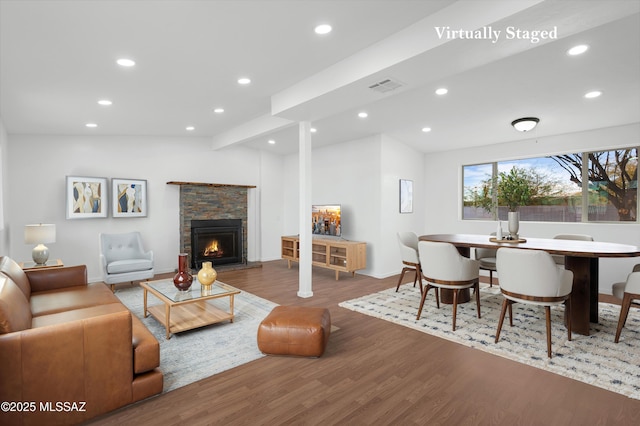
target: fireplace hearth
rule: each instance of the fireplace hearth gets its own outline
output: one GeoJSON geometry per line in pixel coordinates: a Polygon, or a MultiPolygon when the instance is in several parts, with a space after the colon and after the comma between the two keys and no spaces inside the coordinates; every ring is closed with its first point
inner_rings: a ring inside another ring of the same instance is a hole
{"type": "Polygon", "coordinates": [[[191,220],[191,226],[192,268],[197,270],[202,267],[202,262],[209,261],[215,266],[220,265],[240,264],[243,263],[243,228],[241,219],[216,219],[212,220],[191,220]]]}

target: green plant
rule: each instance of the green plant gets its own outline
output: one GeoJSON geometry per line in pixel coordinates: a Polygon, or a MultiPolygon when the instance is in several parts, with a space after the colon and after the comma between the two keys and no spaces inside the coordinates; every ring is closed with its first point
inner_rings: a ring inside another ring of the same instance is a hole
{"type": "Polygon", "coordinates": [[[519,206],[529,204],[533,194],[533,183],[529,174],[525,169],[519,168],[514,166],[509,172],[499,172],[497,186],[498,204],[508,206],[509,211],[513,212],[518,211],[519,206]]]}

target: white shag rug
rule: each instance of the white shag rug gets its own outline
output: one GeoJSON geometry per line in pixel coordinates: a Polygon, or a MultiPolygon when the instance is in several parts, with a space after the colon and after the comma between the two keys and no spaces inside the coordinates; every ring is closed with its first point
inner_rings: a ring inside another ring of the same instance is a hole
{"type": "MultiPolygon", "coordinates": [[[[243,291],[234,297],[234,323],[227,321],[171,335],[167,341],[165,327],[150,315],[144,319],[143,310],[143,289],[139,287],[117,289],[115,294],[131,312],[139,318],[158,340],[160,344],[160,368],[164,375],[164,393],[265,356],[259,351],[257,344],[257,331],[260,323],[277,304],[243,291]]],[[[148,300],[149,305],[163,304],[160,300],[149,294],[148,300]]],[[[228,298],[223,298],[222,300],[228,310],[228,298]]]]}
{"type": "Polygon", "coordinates": [[[437,310],[433,289],[429,291],[420,320],[416,320],[420,299],[420,290],[409,284],[404,284],[396,294],[395,287],[376,293],[340,303],[341,307],[394,323],[558,374],[640,400],[640,312],[632,307],[617,345],[614,340],[620,309],[617,305],[599,303],[599,324],[591,324],[590,337],[572,333],[572,341],[567,341],[567,332],[563,323],[564,307],[552,307],[552,359],[547,358],[545,314],[543,307],[520,304],[513,304],[513,327],[509,327],[508,312],[505,318],[498,343],[494,343],[503,298],[498,287],[481,287],[481,319],[477,318],[475,295],[470,302],[458,306],[456,332],[452,331],[452,305],[441,304],[437,310]]]}

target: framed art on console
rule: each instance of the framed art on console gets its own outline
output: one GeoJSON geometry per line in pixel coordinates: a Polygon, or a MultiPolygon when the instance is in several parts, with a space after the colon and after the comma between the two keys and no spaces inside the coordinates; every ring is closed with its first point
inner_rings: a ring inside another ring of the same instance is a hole
{"type": "Polygon", "coordinates": [[[146,217],[148,209],[147,202],[147,180],[123,179],[112,178],[112,210],[114,218],[131,217],[146,217]]]}
{"type": "Polygon", "coordinates": [[[107,178],[89,177],[66,176],[66,219],[96,218],[106,218],[108,205],[107,196],[107,178]]]}

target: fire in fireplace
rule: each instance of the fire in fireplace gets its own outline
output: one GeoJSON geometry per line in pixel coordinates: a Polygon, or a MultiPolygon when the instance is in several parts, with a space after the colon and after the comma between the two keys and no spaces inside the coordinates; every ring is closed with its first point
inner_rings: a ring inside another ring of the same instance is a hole
{"type": "Polygon", "coordinates": [[[191,220],[192,269],[200,269],[203,261],[209,261],[216,265],[243,263],[242,252],[243,254],[242,246],[243,236],[241,219],[218,219],[216,220],[191,220]]]}

